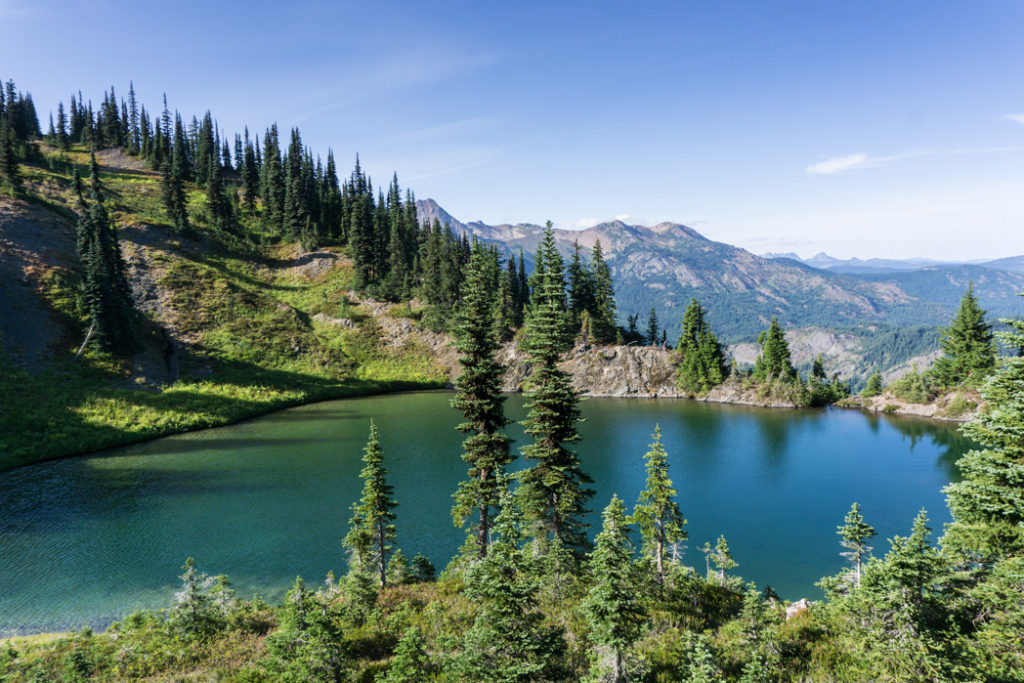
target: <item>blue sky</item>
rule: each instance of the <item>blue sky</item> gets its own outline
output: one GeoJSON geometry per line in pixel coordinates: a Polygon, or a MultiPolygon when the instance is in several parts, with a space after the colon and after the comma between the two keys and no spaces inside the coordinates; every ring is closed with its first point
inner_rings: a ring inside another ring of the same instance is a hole
{"type": "Polygon", "coordinates": [[[982,258],[1024,253],[1024,3],[1015,1],[687,2],[628,4],[624,2],[416,3],[119,2],[99,0],[0,0],[0,75],[32,93],[42,118],[78,88],[96,103],[111,84],[124,96],[130,79],[147,107],[157,110],[164,90],[172,107],[188,115],[210,108],[224,129],[300,126],[305,142],[318,152],[333,148],[344,172],[357,154],[376,181],[387,182],[393,170],[421,198],[432,197],[462,221],[544,223],[576,228],[620,216],[630,223],[685,222],[709,237],[756,251],[794,251],[806,257],[823,250],[835,256],[982,258]]]}

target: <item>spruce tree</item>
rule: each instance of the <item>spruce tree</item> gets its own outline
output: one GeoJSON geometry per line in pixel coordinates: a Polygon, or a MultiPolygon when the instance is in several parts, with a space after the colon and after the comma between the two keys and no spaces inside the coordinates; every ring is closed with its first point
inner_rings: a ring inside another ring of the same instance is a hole
{"type": "Polygon", "coordinates": [[[593,274],[593,304],[594,308],[592,312],[593,330],[596,338],[600,341],[606,343],[615,342],[618,328],[616,306],[613,283],[610,268],[604,259],[602,246],[600,240],[596,240],[592,249],[591,262],[593,274]]]}
{"type": "Polygon", "coordinates": [[[684,527],[687,522],[675,499],[677,492],[668,474],[668,463],[667,454],[661,442],[660,427],[656,426],[654,440],[645,456],[647,473],[645,486],[634,509],[631,520],[637,526],[644,541],[643,552],[654,561],[658,584],[663,584],[665,577],[665,561],[669,549],[688,537],[684,527]]]}
{"type": "Polygon", "coordinates": [[[773,315],[769,328],[761,332],[758,338],[758,342],[761,347],[761,352],[755,364],[754,377],[760,380],[777,380],[789,381],[796,378],[796,372],[791,363],[790,350],[784,336],[783,330],[777,319],[773,315]]]}
{"type": "Polygon", "coordinates": [[[933,376],[943,385],[948,387],[964,384],[971,386],[978,386],[995,367],[996,349],[991,325],[985,321],[985,311],[981,309],[973,292],[973,282],[963,296],[958,310],[949,327],[942,330],[940,341],[944,356],[937,360],[932,370],[933,376]]]}
{"type": "Polygon", "coordinates": [[[630,542],[624,503],[614,495],[603,515],[603,527],[596,540],[596,546],[589,559],[589,571],[594,584],[581,604],[591,629],[591,637],[597,644],[610,650],[612,671],[610,680],[615,683],[626,680],[623,664],[623,654],[639,638],[646,612],[638,598],[632,574],[633,549],[630,542]]]}
{"type": "Polygon", "coordinates": [[[653,305],[650,310],[645,338],[646,342],[649,346],[654,346],[658,345],[659,339],[659,324],[655,308],[653,305]]]}
{"type": "Polygon", "coordinates": [[[579,422],[578,393],[571,385],[569,376],[556,365],[573,341],[566,307],[562,260],[556,248],[550,220],[537,254],[530,306],[526,317],[524,345],[535,370],[529,384],[527,418],[523,423],[526,434],[534,440],[522,450],[524,457],[536,463],[519,475],[522,504],[535,537],[557,538],[563,548],[579,552],[587,548],[585,513],[587,502],[594,492],[584,486],[593,480],[582,470],[578,455],[566,446],[579,438],[575,423],[579,422]]]}
{"type": "Polygon", "coordinates": [[[844,519],[844,524],[836,529],[841,538],[840,544],[845,550],[840,555],[850,560],[854,564],[855,572],[855,586],[859,588],[861,584],[862,567],[863,563],[869,555],[872,548],[868,543],[876,534],[874,527],[866,523],[860,511],[859,503],[854,502],[844,519]]]}
{"type": "Polygon", "coordinates": [[[728,372],[721,345],[705,320],[705,311],[695,298],[691,298],[682,320],[682,333],[676,345],[680,360],[677,376],[678,386],[685,391],[695,394],[703,394],[724,381],[728,372]]]}
{"type": "Polygon", "coordinates": [[[880,395],[884,388],[881,373],[876,369],[869,377],[864,388],[861,393],[862,396],[869,398],[880,395]]]}
{"type": "Polygon", "coordinates": [[[0,178],[15,196],[20,195],[23,190],[23,185],[15,143],[15,134],[6,116],[0,116],[0,178]]]}
{"type": "Polygon", "coordinates": [[[79,255],[83,270],[82,289],[82,299],[93,328],[93,338],[98,346],[117,355],[126,355],[134,351],[137,344],[134,327],[136,315],[127,278],[125,265],[116,236],[102,202],[97,199],[80,219],[77,227],[79,255]]]}
{"type": "Polygon", "coordinates": [[[345,540],[345,545],[351,550],[363,554],[362,560],[376,571],[381,589],[386,586],[387,578],[387,564],[396,536],[394,522],[397,503],[393,498],[393,488],[387,482],[382,450],[375,425],[371,422],[369,437],[363,456],[364,467],[360,474],[364,484],[360,501],[353,506],[353,516],[350,522],[350,531],[345,540]]]}
{"type": "Polygon", "coordinates": [[[1002,323],[1011,329],[999,333],[1000,340],[1016,354],[1002,359],[1002,367],[981,387],[981,394],[988,406],[976,419],[962,428],[965,435],[981,446],[962,457],[958,463],[962,479],[944,488],[953,519],[942,540],[942,546],[960,554],[985,560],[1024,555],[1024,354],[1024,320],[1002,319],[1002,323]]]}
{"type": "Polygon", "coordinates": [[[520,547],[519,528],[523,515],[505,488],[493,530],[496,537],[486,558],[474,563],[465,572],[466,595],[480,607],[473,624],[463,637],[461,656],[455,661],[455,668],[460,680],[472,683],[483,681],[510,682],[545,680],[559,680],[556,657],[566,647],[560,631],[543,625],[544,615],[537,608],[538,581],[529,570],[528,559],[520,547]]]}
{"type": "Polygon", "coordinates": [[[379,683],[426,683],[432,679],[430,671],[430,663],[421,631],[418,627],[412,626],[406,630],[396,647],[394,655],[386,673],[378,674],[375,680],[379,683]]]}
{"type": "Polygon", "coordinates": [[[463,412],[466,421],[459,425],[459,430],[469,435],[463,443],[463,458],[469,467],[466,481],[460,483],[452,513],[456,525],[464,526],[474,510],[478,510],[478,520],[470,529],[470,534],[475,531],[478,555],[483,558],[487,553],[490,526],[497,507],[500,492],[498,482],[506,466],[512,461],[509,438],[502,430],[509,423],[504,414],[501,384],[503,368],[495,357],[499,344],[497,324],[499,266],[497,252],[474,242],[473,253],[467,266],[462,303],[456,311],[454,332],[463,370],[455,381],[456,396],[452,401],[452,406],[463,412]]]}
{"type": "Polygon", "coordinates": [[[174,230],[180,233],[188,232],[190,228],[184,188],[181,176],[176,172],[170,160],[165,160],[163,164],[161,185],[163,204],[174,230]]]}
{"type": "Polygon", "coordinates": [[[719,584],[724,586],[726,582],[725,572],[738,566],[733,558],[727,542],[724,535],[718,538],[714,549],[710,551],[710,558],[715,564],[719,572],[718,576],[719,584]]]}

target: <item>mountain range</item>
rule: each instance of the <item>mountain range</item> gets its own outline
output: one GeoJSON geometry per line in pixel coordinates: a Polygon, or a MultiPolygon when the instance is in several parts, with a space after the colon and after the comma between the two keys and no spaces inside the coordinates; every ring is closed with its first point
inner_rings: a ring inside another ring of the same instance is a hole
{"type": "Polygon", "coordinates": [[[975,265],[1024,274],[1024,255],[1014,256],[990,260],[960,261],[945,261],[921,258],[897,259],[883,259],[879,258],[861,259],[857,258],[839,259],[822,252],[805,259],[792,252],[762,254],[764,258],[793,260],[817,268],[835,272],[868,274],[898,271],[910,271],[933,267],[946,267],[962,265],[975,265]]]}
{"type": "MultiPolygon", "coordinates": [[[[829,330],[854,340],[845,346],[859,349],[858,363],[889,367],[937,348],[938,327],[948,323],[969,283],[991,317],[1022,316],[1024,299],[1015,295],[1024,291],[1024,257],[1010,257],[984,263],[942,264],[921,259],[903,262],[875,259],[860,261],[867,269],[841,269],[837,264],[856,265],[823,255],[816,256],[819,267],[789,255],[759,256],[741,248],[708,239],[689,226],[666,222],[652,226],[630,225],[616,219],[584,230],[553,230],[560,251],[568,257],[577,241],[586,254],[599,239],[613,275],[620,320],[637,313],[643,329],[652,306],[671,340],[677,336],[682,313],[693,296],[707,309],[709,322],[720,337],[731,345],[753,341],[774,315],[790,331],[829,330]]],[[[529,267],[545,228],[528,223],[491,225],[479,221],[461,222],[431,199],[417,201],[420,220],[447,223],[452,229],[499,246],[506,253],[523,254],[529,267]]]]}

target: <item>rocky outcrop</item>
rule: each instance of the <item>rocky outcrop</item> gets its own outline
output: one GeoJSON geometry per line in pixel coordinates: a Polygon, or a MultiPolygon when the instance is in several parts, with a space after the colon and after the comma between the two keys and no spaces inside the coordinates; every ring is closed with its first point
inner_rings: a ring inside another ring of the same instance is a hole
{"type": "Polygon", "coordinates": [[[874,397],[853,396],[842,400],[836,405],[846,408],[856,408],[878,413],[913,416],[946,421],[965,422],[974,419],[983,407],[984,401],[976,391],[957,390],[941,394],[929,403],[914,403],[899,398],[888,391],[874,397]]]}
{"type": "MultiPolygon", "coordinates": [[[[680,397],[685,396],[675,385],[676,362],[672,353],[662,347],[616,346],[602,346],[583,343],[572,348],[560,364],[560,368],[571,375],[573,387],[587,396],[600,397],[680,397]]],[[[531,370],[529,359],[516,341],[505,344],[499,354],[499,360],[507,369],[503,385],[505,391],[520,391],[531,370]]]]}

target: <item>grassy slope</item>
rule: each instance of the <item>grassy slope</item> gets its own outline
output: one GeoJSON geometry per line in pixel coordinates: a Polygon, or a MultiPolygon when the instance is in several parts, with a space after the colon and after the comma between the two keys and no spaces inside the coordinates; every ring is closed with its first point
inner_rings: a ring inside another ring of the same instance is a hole
{"type": "MultiPolygon", "coordinates": [[[[73,292],[79,273],[54,265],[41,275],[39,290],[64,326],[65,336],[52,349],[43,368],[29,371],[0,356],[0,395],[17,398],[11,409],[0,411],[0,470],[49,458],[77,454],[167,434],[225,424],[282,407],[318,400],[392,390],[441,386],[446,380],[445,371],[418,348],[381,349],[376,321],[344,303],[342,292],[348,289],[352,271],[340,257],[333,268],[310,279],[290,266],[291,246],[255,247],[207,233],[202,192],[190,191],[190,208],[197,235],[185,237],[173,234],[160,206],[160,176],[147,171],[102,166],[101,178],[107,193],[107,204],[127,256],[146,265],[144,275],[157,284],[161,306],[143,313],[143,352],[123,361],[90,350],[76,361],[73,355],[86,327],[73,292]],[[180,351],[180,376],[172,384],[162,377],[164,341],[159,328],[168,330],[180,351]],[[317,323],[311,319],[317,311],[358,321],[355,329],[317,323]]],[[[70,219],[75,204],[70,183],[73,163],[88,178],[88,152],[78,148],[66,156],[45,150],[46,164],[23,167],[30,202],[70,219]]]]}

